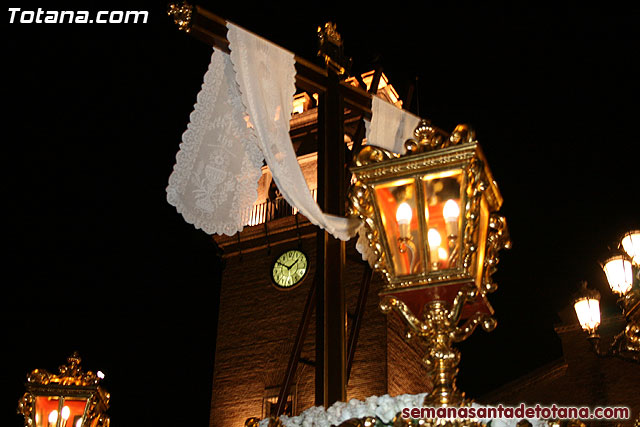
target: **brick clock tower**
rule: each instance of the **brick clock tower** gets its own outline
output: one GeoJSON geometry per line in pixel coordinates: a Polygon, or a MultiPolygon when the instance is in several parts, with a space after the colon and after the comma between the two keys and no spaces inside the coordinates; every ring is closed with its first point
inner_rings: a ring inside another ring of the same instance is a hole
{"type": "MultiPolygon", "coordinates": [[[[215,241],[223,251],[225,266],[222,276],[210,420],[210,427],[242,427],[248,417],[264,418],[274,413],[278,396],[285,381],[297,336],[301,338],[297,367],[292,372],[284,413],[295,416],[316,403],[315,360],[316,356],[315,309],[309,312],[310,320],[305,334],[299,332],[316,269],[317,228],[282,199],[272,179],[269,169],[265,166],[259,182],[258,196],[249,225],[234,236],[214,236],[215,241]]],[[[382,286],[382,278],[376,274],[367,282],[367,268],[355,248],[355,238],[347,243],[343,285],[348,316],[348,334],[353,334],[357,317],[361,320],[347,384],[347,399],[363,399],[372,395],[415,393],[428,392],[432,386],[420,361],[422,356],[417,347],[404,341],[404,327],[397,317],[383,315],[378,308],[378,293],[382,286]],[[369,292],[360,294],[366,280],[369,292]]],[[[296,95],[290,129],[293,145],[309,188],[315,197],[317,153],[317,110],[314,94],[302,93],[296,95]]],[[[380,78],[377,95],[401,108],[402,102],[384,74],[380,78]]],[[[351,145],[357,124],[357,118],[345,113],[345,144],[351,145]]],[[[373,72],[363,74],[361,84],[370,85],[374,77],[373,72]]]]}

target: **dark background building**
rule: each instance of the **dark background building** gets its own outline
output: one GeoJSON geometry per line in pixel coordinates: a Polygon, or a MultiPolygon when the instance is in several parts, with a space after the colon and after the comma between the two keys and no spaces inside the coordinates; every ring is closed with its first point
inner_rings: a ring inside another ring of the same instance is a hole
{"type": "MultiPolygon", "coordinates": [[[[114,425],[206,425],[209,420],[222,265],[212,238],[186,224],[165,199],[165,189],[178,146],[210,58],[210,48],[178,31],[165,14],[166,4],[138,2],[49,3],[24,2],[14,6],[26,9],[149,10],[149,23],[122,25],[9,24],[5,14],[3,98],[5,102],[3,160],[5,270],[1,303],[4,363],[0,372],[2,425],[21,425],[14,412],[26,373],[37,367],[55,370],[74,349],[80,352],[86,368],[106,372],[105,387],[113,394],[111,414],[114,425]]],[[[463,344],[458,386],[472,397],[479,397],[562,356],[562,344],[553,329],[581,279],[586,280],[603,294],[603,306],[616,307],[598,263],[624,230],[640,228],[637,195],[639,146],[637,142],[638,8],[626,3],[450,3],[315,5],[310,13],[297,2],[202,3],[206,8],[312,61],[316,55],[315,27],[333,19],[345,40],[346,50],[354,59],[354,73],[370,70],[377,59],[402,97],[418,76],[418,89],[409,108],[447,130],[463,122],[473,124],[503,194],[514,248],[502,256],[496,280],[500,287],[491,297],[499,325],[492,334],[478,333],[463,344]]]]}
{"type": "MultiPolygon", "coordinates": [[[[640,383],[640,370],[637,363],[617,357],[599,358],[592,350],[570,307],[559,313],[561,320],[555,329],[562,343],[562,357],[540,367],[481,396],[478,400],[490,405],[499,404],[517,406],[523,402],[531,406],[538,404],[549,407],[554,403],[558,406],[599,408],[610,407],[628,407],[633,414],[631,421],[617,420],[586,421],[588,425],[631,426],[638,417],[640,410],[640,398],[635,391],[640,383]]],[[[604,317],[599,331],[606,339],[605,343],[609,345],[613,337],[624,328],[625,322],[623,316],[604,317]]]]}

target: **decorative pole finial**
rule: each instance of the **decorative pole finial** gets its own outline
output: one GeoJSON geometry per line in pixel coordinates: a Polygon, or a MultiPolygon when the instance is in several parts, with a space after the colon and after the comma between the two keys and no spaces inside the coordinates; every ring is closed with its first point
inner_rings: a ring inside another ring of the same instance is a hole
{"type": "Polygon", "coordinates": [[[190,32],[191,28],[191,20],[193,12],[193,6],[189,4],[185,1],[179,3],[171,3],[168,8],[168,15],[173,17],[175,23],[181,31],[190,32]]]}
{"type": "Polygon", "coordinates": [[[345,56],[344,53],[342,37],[337,31],[336,24],[327,21],[324,26],[318,27],[318,43],[319,47],[318,56],[323,57],[328,68],[334,71],[339,77],[344,78],[348,76],[352,63],[352,59],[345,56]]]}

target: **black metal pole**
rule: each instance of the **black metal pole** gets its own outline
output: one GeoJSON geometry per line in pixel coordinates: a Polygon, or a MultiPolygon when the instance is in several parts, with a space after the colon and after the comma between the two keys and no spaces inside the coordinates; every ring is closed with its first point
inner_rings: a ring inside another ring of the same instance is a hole
{"type": "MultiPolygon", "coordinates": [[[[323,403],[326,408],[338,401],[346,401],[346,313],[342,278],[345,255],[345,243],[322,231],[320,235],[318,258],[323,260],[322,271],[323,272],[318,295],[322,297],[322,312],[318,306],[316,313],[323,313],[323,329],[322,333],[323,349],[323,363],[323,403]]],[[[318,179],[319,189],[318,200],[323,211],[335,215],[343,216],[345,211],[344,176],[345,155],[344,150],[344,108],[339,86],[340,82],[338,76],[329,69],[327,89],[320,99],[318,126],[318,179]]]]}

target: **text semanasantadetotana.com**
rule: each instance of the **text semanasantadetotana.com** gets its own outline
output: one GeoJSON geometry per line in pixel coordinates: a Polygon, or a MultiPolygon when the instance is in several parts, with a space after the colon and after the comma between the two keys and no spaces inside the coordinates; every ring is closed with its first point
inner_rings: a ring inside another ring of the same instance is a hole
{"type": "Polygon", "coordinates": [[[78,11],[62,10],[64,11],[50,10],[44,10],[40,8],[36,10],[23,10],[14,6],[13,8],[8,8],[9,14],[9,23],[34,24],[110,24],[147,23],[149,11],[98,11],[94,13],[82,10],[78,11]]]}
{"type": "Polygon", "coordinates": [[[492,406],[448,407],[423,407],[403,408],[401,412],[403,418],[426,419],[434,419],[438,418],[449,419],[467,419],[471,418],[488,419],[610,419],[630,419],[630,410],[626,407],[597,407],[592,409],[588,407],[563,407],[553,404],[549,406],[542,406],[538,404],[534,406],[526,406],[520,403],[520,406],[514,407],[500,405],[492,406]]]}

